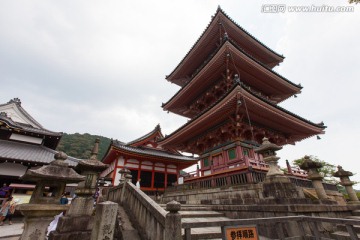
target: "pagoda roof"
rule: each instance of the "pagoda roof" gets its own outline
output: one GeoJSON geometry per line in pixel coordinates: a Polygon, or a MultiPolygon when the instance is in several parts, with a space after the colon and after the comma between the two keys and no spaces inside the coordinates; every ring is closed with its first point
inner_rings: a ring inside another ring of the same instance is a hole
{"type": "MultiPolygon", "coordinates": [[[[30,163],[38,163],[39,165],[44,164],[48,164],[54,160],[54,155],[59,152],[41,145],[38,145],[18,142],[5,140],[0,140],[0,159],[10,161],[30,163]]],[[[71,166],[76,166],[81,159],[76,158],[68,156],[66,162],[71,166]]]]}
{"type": "Polygon", "coordinates": [[[147,142],[152,140],[161,139],[164,137],[161,131],[161,128],[159,123],[153,130],[146,134],[138,138],[127,143],[126,145],[132,146],[136,146],[141,145],[147,142]]]}
{"type": "Polygon", "coordinates": [[[228,39],[211,54],[209,59],[207,59],[190,80],[166,103],[161,106],[166,110],[173,111],[178,114],[188,117],[194,117],[192,116],[184,115],[181,111],[181,107],[185,106],[198,97],[198,94],[202,92],[217,81],[226,70],[226,54],[232,54],[229,58],[230,63],[228,64],[230,68],[239,70],[238,74],[242,77],[243,82],[252,87],[253,87],[267,95],[276,97],[275,101],[280,102],[295,94],[299,94],[302,87],[293,83],[287,79],[266,66],[245,52],[237,45],[233,41],[228,39]],[[214,76],[220,77],[214,81],[209,81],[208,78],[214,78],[214,76]]]}
{"type": "MultiPolygon", "coordinates": [[[[265,98],[254,93],[245,87],[242,83],[236,82],[230,90],[215,102],[175,131],[158,142],[160,146],[170,147],[174,147],[178,144],[183,143],[193,138],[202,134],[212,128],[220,124],[229,119],[229,115],[235,112],[236,106],[239,99],[245,100],[246,107],[251,122],[261,125],[270,129],[274,129],[291,137],[293,142],[301,140],[314,135],[324,133],[325,126],[321,123],[317,124],[303,118],[269,101],[265,98]]],[[[242,111],[245,111],[244,106],[242,111]]]]}
{"type": "Polygon", "coordinates": [[[21,106],[21,102],[19,98],[15,98],[4,104],[0,104],[0,125],[5,124],[7,128],[11,128],[18,131],[38,134],[50,136],[55,136],[60,137],[64,134],[60,132],[54,132],[46,129],[38,122],[21,106]]]}
{"type": "Polygon", "coordinates": [[[247,52],[248,52],[265,65],[272,68],[282,62],[284,58],[283,56],[275,52],[261,42],[249,33],[228,16],[219,6],[217,11],[206,28],[190,50],[174,70],[165,78],[168,80],[182,87],[189,79],[192,73],[196,71],[196,70],[208,56],[216,47],[219,43],[219,39],[223,37],[218,34],[227,34],[228,37],[236,42],[247,52]]]}
{"type": "Polygon", "coordinates": [[[193,157],[185,156],[179,153],[176,154],[168,151],[157,149],[149,148],[144,146],[138,147],[128,145],[116,140],[113,140],[110,145],[107,153],[104,157],[102,161],[105,163],[110,163],[112,157],[109,157],[113,151],[117,152],[116,151],[128,156],[146,158],[169,161],[172,162],[180,162],[189,166],[196,163],[199,159],[193,157]]]}

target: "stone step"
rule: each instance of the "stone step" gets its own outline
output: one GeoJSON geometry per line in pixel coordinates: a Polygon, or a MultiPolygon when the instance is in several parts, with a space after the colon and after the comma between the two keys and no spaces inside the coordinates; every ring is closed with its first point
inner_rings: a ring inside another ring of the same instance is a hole
{"type": "MultiPolygon", "coordinates": [[[[191,205],[185,204],[187,205],[183,204],[185,205],[181,205],[181,210],[184,211],[202,211],[211,210],[211,207],[198,205],[191,205]]],[[[159,204],[162,208],[166,209],[166,204],[159,204]]]]}
{"type": "MultiPolygon", "coordinates": [[[[348,232],[341,231],[337,231],[333,233],[331,233],[331,237],[335,238],[333,239],[342,240],[350,240],[351,238],[348,232]]],[[[358,238],[360,238],[360,234],[357,234],[358,238]]]]}
{"type": "MultiPolygon", "coordinates": [[[[337,227],[338,230],[343,232],[347,232],[346,226],[343,224],[338,224],[337,227]]],[[[355,225],[353,226],[356,233],[360,234],[360,225],[355,225]]]]}
{"type": "MultiPolygon", "coordinates": [[[[191,238],[192,240],[207,239],[221,239],[221,228],[219,227],[206,227],[204,228],[192,228],[191,231],[191,238]]],[[[184,240],[185,238],[184,229],[182,229],[182,234],[184,240]]]]}
{"type": "Polygon", "coordinates": [[[349,219],[360,220],[360,216],[347,216],[346,219],[349,219]]]}
{"type": "Polygon", "coordinates": [[[353,216],[360,216],[360,210],[353,210],[352,212],[353,216]]]}
{"type": "MultiPolygon", "coordinates": [[[[192,228],[191,231],[191,239],[196,239],[194,240],[203,239],[221,239],[221,227],[204,227],[202,228],[192,228]]],[[[217,222],[220,220],[229,220],[229,218],[225,217],[192,217],[190,218],[182,218],[182,223],[204,222],[217,222]]],[[[182,229],[183,238],[184,236],[184,229],[182,229]]]]}
{"type": "Polygon", "coordinates": [[[224,214],[214,211],[194,211],[190,210],[192,211],[179,211],[179,214],[180,212],[182,218],[198,218],[203,217],[207,218],[212,217],[223,217],[224,215],[224,214]]]}

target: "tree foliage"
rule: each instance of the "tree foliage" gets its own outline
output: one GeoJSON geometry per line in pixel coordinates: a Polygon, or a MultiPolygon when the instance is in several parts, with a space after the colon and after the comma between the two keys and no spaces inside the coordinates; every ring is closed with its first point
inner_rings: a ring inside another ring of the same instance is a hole
{"type": "Polygon", "coordinates": [[[101,160],[106,152],[109,146],[111,139],[102,136],[92,135],[87,133],[83,134],[76,133],[74,134],[70,134],[64,133],[56,150],[65,152],[68,155],[77,158],[83,159],[87,159],[90,157],[92,149],[93,149],[96,138],[100,139],[98,159],[101,160]]]}
{"type": "MultiPolygon", "coordinates": [[[[337,170],[335,165],[329,163],[322,160],[315,156],[309,156],[311,160],[316,161],[314,162],[319,162],[321,163],[323,167],[317,170],[324,178],[323,181],[328,183],[337,184],[339,183],[339,180],[334,177],[333,176],[333,175],[337,170]]],[[[299,159],[293,160],[293,164],[299,166],[303,163],[304,159],[305,158],[301,158],[299,159]]]]}

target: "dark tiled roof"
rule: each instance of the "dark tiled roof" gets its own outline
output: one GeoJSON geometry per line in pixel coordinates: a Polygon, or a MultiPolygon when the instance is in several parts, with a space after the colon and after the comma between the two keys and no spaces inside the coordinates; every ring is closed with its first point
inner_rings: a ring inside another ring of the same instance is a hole
{"type": "MultiPolygon", "coordinates": [[[[17,160],[36,163],[44,164],[48,164],[54,160],[54,155],[58,152],[56,151],[41,145],[30,144],[4,140],[0,140],[0,158],[11,161],[13,160],[17,160]]],[[[68,156],[68,159],[65,161],[71,166],[76,166],[81,159],[76,158],[68,156]]]]}
{"type": "Polygon", "coordinates": [[[159,123],[152,131],[146,134],[145,135],[138,138],[127,143],[126,145],[131,145],[135,143],[139,142],[146,139],[146,138],[150,137],[150,136],[158,131],[160,131],[161,134],[161,130],[160,125],[159,123]]]}
{"type": "Polygon", "coordinates": [[[0,121],[1,121],[7,124],[9,127],[21,130],[25,132],[29,132],[46,135],[57,136],[62,136],[63,134],[64,133],[58,132],[54,132],[43,128],[41,129],[32,127],[31,125],[22,123],[15,122],[10,118],[3,116],[0,115],[0,121]]]}
{"type": "Polygon", "coordinates": [[[134,147],[122,144],[117,141],[114,141],[110,144],[117,148],[131,153],[135,153],[143,155],[159,157],[167,158],[175,160],[192,161],[197,161],[197,158],[190,157],[181,155],[182,154],[175,154],[160,150],[145,148],[147,147],[134,147]]]}
{"type": "Polygon", "coordinates": [[[193,122],[204,114],[209,111],[219,103],[238,86],[257,98],[260,99],[270,105],[284,112],[297,118],[302,121],[307,123],[313,126],[325,129],[326,127],[323,123],[317,124],[310,121],[301,117],[300,116],[289,111],[273,103],[262,96],[260,96],[254,93],[241,83],[237,82],[235,82],[231,88],[221,97],[216,101],[210,105],[193,118],[184,124],[176,130],[169,135],[166,135],[164,139],[163,139],[158,142],[162,142],[163,140],[167,139],[187,126],[193,122]]]}

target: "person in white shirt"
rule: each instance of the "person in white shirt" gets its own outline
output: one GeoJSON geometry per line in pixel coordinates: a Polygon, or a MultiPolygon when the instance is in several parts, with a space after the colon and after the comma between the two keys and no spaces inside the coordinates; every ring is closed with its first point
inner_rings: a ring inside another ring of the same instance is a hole
{"type": "Polygon", "coordinates": [[[136,188],[140,189],[140,183],[141,179],[138,179],[137,183],[136,181],[136,188]]]}

